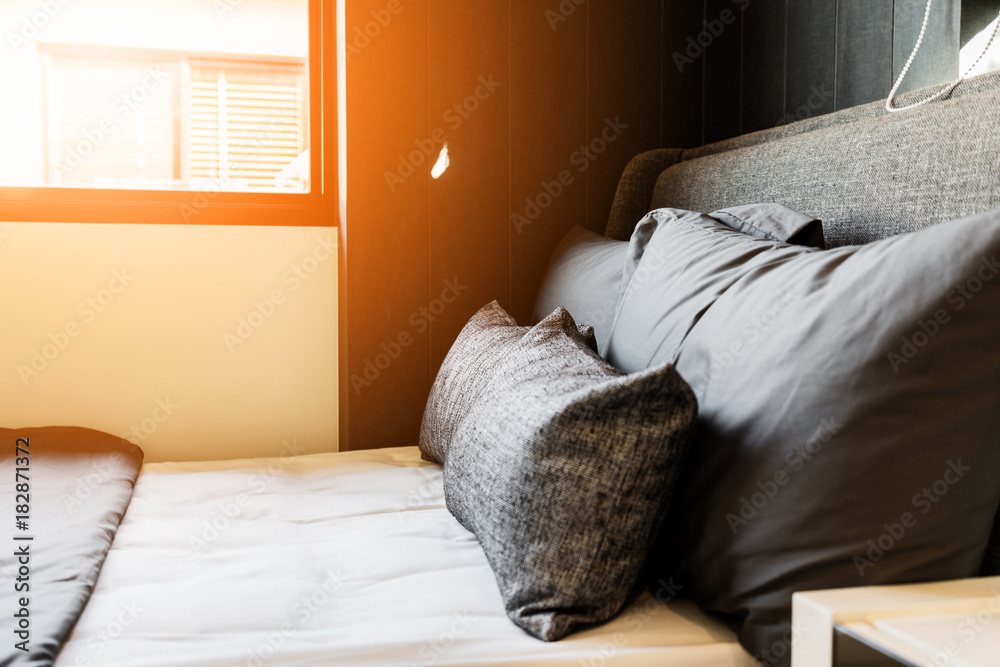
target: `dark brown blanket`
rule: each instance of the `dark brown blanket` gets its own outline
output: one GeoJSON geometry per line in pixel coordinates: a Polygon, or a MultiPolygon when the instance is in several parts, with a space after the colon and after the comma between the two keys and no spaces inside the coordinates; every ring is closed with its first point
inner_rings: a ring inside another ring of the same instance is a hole
{"type": "Polygon", "coordinates": [[[0,521],[4,523],[0,552],[0,665],[51,665],[88,600],[120,522],[129,503],[143,456],[142,451],[130,442],[98,431],[69,427],[0,429],[0,521]]]}

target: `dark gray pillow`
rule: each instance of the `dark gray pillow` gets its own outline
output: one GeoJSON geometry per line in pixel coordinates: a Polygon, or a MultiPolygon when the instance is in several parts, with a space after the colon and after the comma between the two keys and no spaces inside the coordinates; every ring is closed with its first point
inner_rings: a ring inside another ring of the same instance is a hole
{"type": "MultiPolygon", "coordinates": [[[[479,540],[494,571],[510,619],[535,637],[546,640],[560,639],[580,624],[603,623],[620,610],[635,582],[665,516],[690,441],[697,410],[689,388],[672,367],[666,365],[627,376],[605,363],[592,349],[593,339],[582,333],[566,310],[560,308],[533,328],[520,328],[518,340],[511,345],[512,323],[495,302],[480,310],[449,352],[453,362],[442,367],[431,394],[448,385],[468,384],[470,406],[455,429],[425,428],[425,433],[453,433],[446,448],[422,438],[421,447],[444,457],[444,488],[448,509],[479,540]],[[500,346],[494,346],[481,332],[496,328],[500,346]],[[487,377],[481,378],[484,357],[493,358],[487,377]]],[[[429,401],[424,423],[451,416],[438,412],[439,401],[429,401]]]]}
{"type": "Polygon", "coordinates": [[[536,300],[533,315],[533,322],[541,321],[559,307],[567,309],[577,322],[593,326],[598,346],[603,346],[611,325],[619,293],[627,243],[606,238],[576,225],[570,230],[557,247],[549,263],[536,300]]]}
{"type": "Polygon", "coordinates": [[[936,580],[977,575],[1000,497],[1000,211],[942,225],[864,246],[817,251],[735,233],[706,216],[663,210],[644,219],[635,232],[646,237],[643,257],[634,265],[609,339],[608,360],[627,371],[673,362],[698,396],[700,414],[697,437],[677,508],[682,559],[698,603],[737,621],[742,643],[764,663],[787,663],[791,594],[801,590],[936,580]]]}

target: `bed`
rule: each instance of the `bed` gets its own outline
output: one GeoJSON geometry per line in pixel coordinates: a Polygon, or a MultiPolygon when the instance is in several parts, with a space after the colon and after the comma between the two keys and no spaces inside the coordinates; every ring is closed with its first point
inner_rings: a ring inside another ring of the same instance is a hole
{"type": "Polygon", "coordinates": [[[416,446],[396,449],[211,463],[146,464],[142,469],[130,504],[90,600],[55,664],[59,667],[98,665],[105,667],[232,667],[236,665],[550,665],[554,666],[675,664],[696,667],[749,666],[750,659],[727,627],[683,599],[664,604],[644,593],[615,621],[554,643],[539,642],[512,624],[505,614],[492,571],[474,537],[452,518],[444,505],[440,466],[422,461],[416,446]]]}
{"type": "MultiPolygon", "coordinates": [[[[131,499],[105,558],[99,575],[88,573],[78,595],[87,605],[60,621],[72,629],[53,664],[59,667],[219,667],[275,665],[675,665],[687,667],[757,664],[725,622],[701,610],[678,589],[664,603],[643,592],[609,623],[583,629],[558,642],[539,642],[511,623],[482,546],[445,508],[441,466],[423,460],[416,446],[395,449],[222,462],[145,464],[138,473],[131,499]]],[[[646,212],[668,205],[702,212],[733,205],[777,201],[823,220],[827,246],[861,244],[1000,207],[997,144],[1000,73],[968,80],[948,99],[905,114],[887,116],[879,102],[693,150],[657,150],[635,157],[624,172],[604,235],[623,242],[646,212]]],[[[53,660],[12,654],[0,664],[52,664],[53,660]]]]}

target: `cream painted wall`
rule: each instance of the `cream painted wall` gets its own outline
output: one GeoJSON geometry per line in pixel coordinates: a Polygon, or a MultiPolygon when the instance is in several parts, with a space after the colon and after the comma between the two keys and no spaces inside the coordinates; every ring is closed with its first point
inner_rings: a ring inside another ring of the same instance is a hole
{"type": "Polygon", "coordinates": [[[143,448],[147,461],[206,460],[334,451],[338,449],[336,229],[328,228],[242,227],[0,223],[0,426],[79,425],[127,436],[143,448]]]}

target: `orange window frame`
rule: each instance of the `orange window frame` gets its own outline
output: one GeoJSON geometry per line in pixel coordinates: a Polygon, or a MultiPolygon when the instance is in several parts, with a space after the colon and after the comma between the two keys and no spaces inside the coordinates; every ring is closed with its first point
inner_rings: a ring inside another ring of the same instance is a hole
{"type": "Polygon", "coordinates": [[[309,0],[309,51],[308,74],[310,120],[309,124],[311,189],[309,193],[264,193],[132,190],[46,187],[0,187],[0,222],[57,222],[139,224],[251,225],[264,226],[333,226],[338,222],[337,41],[335,0],[309,0]],[[190,215],[192,205],[199,215],[190,215]]]}

